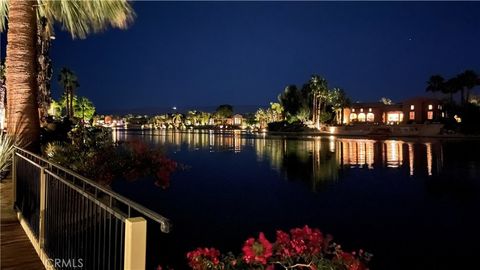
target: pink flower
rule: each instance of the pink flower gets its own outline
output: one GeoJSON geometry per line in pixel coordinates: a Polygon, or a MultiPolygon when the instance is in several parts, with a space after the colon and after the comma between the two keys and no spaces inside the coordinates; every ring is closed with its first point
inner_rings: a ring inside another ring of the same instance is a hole
{"type": "Polygon", "coordinates": [[[312,229],[307,226],[301,228],[295,228],[290,230],[290,235],[282,231],[277,231],[276,250],[277,255],[284,259],[296,256],[309,256],[318,255],[322,251],[322,247],[324,243],[322,233],[317,229],[312,229]]]}
{"type": "Polygon", "coordinates": [[[347,267],[347,270],[365,270],[367,269],[363,263],[357,258],[356,259],[355,254],[350,253],[342,251],[338,256],[337,254],[338,259],[347,267]]]}
{"type": "Polygon", "coordinates": [[[245,243],[242,249],[243,253],[243,258],[245,262],[250,263],[259,263],[263,265],[267,264],[268,258],[272,256],[272,245],[266,238],[262,232],[259,235],[258,241],[253,238],[249,238],[245,243]]]}
{"type": "Polygon", "coordinates": [[[220,263],[219,257],[221,253],[217,249],[213,248],[199,248],[195,250],[187,253],[187,258],[189,266],[194,270],[199,270],[216,269],[212,268],[220,263]]]}

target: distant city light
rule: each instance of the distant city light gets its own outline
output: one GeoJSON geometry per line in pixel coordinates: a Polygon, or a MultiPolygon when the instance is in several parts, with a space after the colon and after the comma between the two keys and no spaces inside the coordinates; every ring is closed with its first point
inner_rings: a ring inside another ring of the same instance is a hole
{"type": "Polygon", "coordinates": [[[173,106],[172,109],[175,110],[178,108],[175,106],[173,106]]]}

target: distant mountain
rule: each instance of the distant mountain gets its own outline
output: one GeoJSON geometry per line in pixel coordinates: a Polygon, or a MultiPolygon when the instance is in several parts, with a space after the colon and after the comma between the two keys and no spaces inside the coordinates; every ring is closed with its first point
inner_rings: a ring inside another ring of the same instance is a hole
{"type": "MultiPolygon", "coordinates": [[[[177,106],[175,111],[172,107],[153,107],[131,108],[127,108],[105,109],[106,110],[98,109],[97,113],[100,114],[125,115],[128,114],[153,115],[167,113],[171,113],[175,112],[186,113],[191,110],[203,111],[210,112],[214,112],[218,106],[184,106],[186,107],[177,106]]],[[[234,113],[244,114],[256,112],[258,108],[268,107],[267,106],[253,105],[232,105],[234,108],[234,113]]]]}

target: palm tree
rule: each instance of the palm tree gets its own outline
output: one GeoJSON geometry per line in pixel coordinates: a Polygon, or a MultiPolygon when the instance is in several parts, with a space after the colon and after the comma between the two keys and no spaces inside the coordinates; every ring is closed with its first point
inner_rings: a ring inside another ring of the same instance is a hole
{"type": "Polygon", "coordinates": [[[42,17],[39,22],[38,26],[37,41],[37,62],[38,66],[37,73],[38,71],[37,77],[38,87],[37,100],[39,108],[39,112],[40,122],[41,126],[45,126],[47,123],[48,110],[52,101],[51,94],[51,90],[50,83],[53,72],[52,63],[49,53],[51,45],[51,41],[52,37],[50,32],[48,28],[48,24],[46,18],[42,17]]]}
{"type": "Polygon", "coordinates": [[[172,118],[175,128],[176,126],[177,128],[181,126],[182,122],[183,115],[179,113],[175,114],[174,114],[172,118]]]}
{"type": "Polygon", "coordinates": [[[81,119],[81,123],[83,124],[91,120],[95,112],[95,107],[94,105],[88,98],[84,97],[77,97],[75,96],[73,100],[74,100],[74,116],[81,119]]]}
{"type": "Polygon", "coordinates": [[[445,79],[440,75],[434,75],[430,77],[429,81],[427,81],[427,84],[426,91],[435,93],[436,92],[443,92],[445,87],[445,79]]]}
{"type": "MultiPolygon", "coordinates": [[[[453,104],[453,94],[454,94],[462,90],[463,88],[462,84],[458,77],[459,76],[452,78],[447,81],[446,82],[444,87],[443,92],[450,95],[450,103],[453,104]]],[[[462,98],[463,100],[463,96],[462,94],[462,98]]]]}
{"type": "Polygon", "coordinates": [[[8,108],[8,133],[17,136],[18,141],[24,142],[22,146],[36,147],[39,140],[40,127],[39,122],[37,98],[38,89],[36,64],[37,58],[36,41],[37,23],[43,16],[47,22],[47,27],[52,34],[55,21],[71,34],[72,38],[85,38],[87,34],[101,31],[108,27],[125,28],[133,18],[134,14],[130,4],[125,0],[108,1],[100,0],[83,1],[63,0],[52,1],[48,0],[34,0],[30,1],[20,0],[0,0],[0,30],[5,30],[8,16],[8,25],[6,61],[7,72],[6,77],[8,108]]]}
{"type": "Polygon", "coordinates": [[[468,103],[469,102],[470,94],[471,90],[477,85],[478,75],[472,70],[467,70],[457,76],[460,84],[462,85],[461,94],[462,94],[461,98],[462,104],[468,103]],[[464,96],[464,91],[466,91],[466,96],[464,96]]]}
{"type": "Polygon", "coordinates": [[[331,103],[334,111],[336,112],[340,109],[340,124],[343,125],[344,119],[344,108],[350,104],[350,101],[346,94],[344,90],[340,88],[333,88],[331,91],[331,103]]]}
{"type": "Polygon", "coordinates": [[[320,112],[326,110],[326,105],[328,98],[328,88],[326,79],[322,78],[317,75],[312,75],[312,76],[309,82],[309,87],[311,90],[313,98],[312,105],[312,120],[319,128],[320,120],[320,112]]]}
{"type": "Polygon", "coordinates": [[[70,70],[66,68],[62,68],[62,69],[58,78],[58,81],[60,85],[64,88],[64,94],[66,101],[66,114],[69,119],[72,119],[74,115],[73,104],[74,97],[76,88],[80,86],[78,82],[78,80],[75,74],[70,70]]]}

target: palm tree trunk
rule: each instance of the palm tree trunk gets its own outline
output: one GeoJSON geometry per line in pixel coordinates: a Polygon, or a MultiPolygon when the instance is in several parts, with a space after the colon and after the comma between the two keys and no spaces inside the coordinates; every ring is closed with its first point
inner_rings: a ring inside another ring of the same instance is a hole
{"type": "Polygon", "coordinates": [[[70,110],[71,118],[75,117],[74,116],[73,103],[74,96],[74,92],[73,88],[72,88],[70,96],[70,110]]]}
{"type": "Polygon", "coordinates": [[[315,93],[313,94],[312,105],[313,103],[312,108],[312,122],[315,122],[316,120],[315,116],[316,114],[316,98],[315,93]]]}
{"type": "Polygon", "coordinates": [[[6,78],[8,106],[7,133],[16,137],[17,143],[21,146],[36,149],[39,145],[39,138],[40,132],[38,108],[36,97],[37,93],[36,54],[36,11],[34,5],[37,1],[14,0],[10,0],[7,41],[6,78]]]}
{"type": "Polygon", "coordinates": [[[67,118],[70,118],[69,107],[69,95],[68,88],[65,92],[65,100],[66,98],[65,103],[66,101],[65,106],[65,111],[67,118]]]}
{"type": "Polygon", "coordinates": [[[69,96],[69,105],[68,103],[69,109],[69,118],[72,119],[73,112],[72,111],[72,101],[73,97],[72,92],[70,89],[69,96]]]}
{"type": "Polygon", "coordinates": [[[317,106],[317,110],[316,115],[317,113],[316,120],[316,125],[318,129],[320,125],[320,117],[321,113],[320,115],[321,109],[323,104],[321,98],[319,98],[317,106]]]}
{"type": "Polygon", "coordinates": [[[461,91],[461,104],[463,105],[465,103],[464,96],[464,90],[466,89],[462,88],[461,91]]]}

